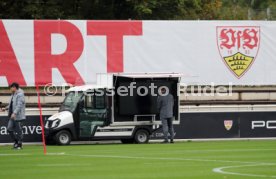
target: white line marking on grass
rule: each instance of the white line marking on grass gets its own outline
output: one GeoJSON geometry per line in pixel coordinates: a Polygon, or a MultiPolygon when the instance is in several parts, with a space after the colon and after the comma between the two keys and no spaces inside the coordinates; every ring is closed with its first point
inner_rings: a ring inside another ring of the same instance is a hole
{"type": "Polygon", "coordinates": [[[216,168],[213,169],[213,172],[223,174],[234,175],[243,176],[254,177],[271,178],[276,178],[276,176],[271,175],[267,175],[253,174],[244,173],[232,172],[228,172],[223,170],[225,169],[236,168],[249,167],[254,166],[269,165],[267,166],[272,165],[276,165],[276,164],[265,164],[259,163],[261,164],[247,165],[231,166],[227,166],[216,168]]]}
{"type": "Polygon", "coordinates": [[[258,164],[271,165],[276,165],[276,163],[271,163],[257,162],[253,162],[235,161],[223,160],[205,159],[185,158],[169,158],[155,157],[151,157],[133,156],[129,156],[111,155],[95,155],[71,154],[64,154],[67,156],[85,157],[100,158],[110,158],[127,159],[134,159],[151,160],[165,160],[182,161],[190,161],[207,162],[214,162],[231,163],[249,164],[253,164],[260,165],[258,164]]]}
{"type": "Polygon", "coordinates": [[[90,164],[71,164],[65,163],[62,163],[58,164],[39,164],[35,166],[42,167],[64,167],[79,166],[90,166],[90,164]]]}
{"type": "Polygon", "coordinates": [[[263,151],[276,151],[276,149],[225,149],[207,150],[209,149],[205,150],[204,149],[202,150],[179,150],[179,152],[191,152],[195,153],[202,152],[248,152],[263,151]]]}
{"type": "Polygon", "coordinates": [[[236,168],[250,166],[272,165],[276,165],[276,163],[255,162],[233,161],[225,160],[219,160],[205,159],[201,159],[181,158],[167,158],[149,157],[129,156],[109,155],[88,155],[70,154],[64,154],[68,156],[84,157],[103,158],[110,158],[129,159],[133,159],[152,160],[164,160],[183,161],[187,161],[206,162],[213,162],[232,163],[236,163],[243,164],[245,165],[235,166],[228,166],[216,168],[212,170],[213,172],[225,174],[234,175],[246,176],[253,177],[263,177],[261,178],[267,177],[272,178],[276,178],[276,176],[248,174],[237,173],[233,172],[227,172],[223,171],[223,169],[230,168],[236,168]]]}
{"type": "MultiPolygon", "coordinates": [[[[225,150],[206,150],[202,149],[204,150],[175,150],[172,152],[177,153],[200,153],[217,152],[232,152],[230,153],[237,152],[248,152],[265,151],[276,151],[276,149],[241,149],[225,150]]],[[[158,154],[164,154],[171,153],[171,151],[158,151],[154,153],[158,154]]]]}
{"type": "Polygon", "coordinates": [[[62,152],[58,153],[48,153],[45,155],[64,155],[65,153],[66,152],[62,152]]]}
{"type": "Polygon", "coordinates": [[[12,154],[0,154],[0,156],[26,156],[31,154],[18,153],[20,154],[14,154],[10,153],[12,154]]]}

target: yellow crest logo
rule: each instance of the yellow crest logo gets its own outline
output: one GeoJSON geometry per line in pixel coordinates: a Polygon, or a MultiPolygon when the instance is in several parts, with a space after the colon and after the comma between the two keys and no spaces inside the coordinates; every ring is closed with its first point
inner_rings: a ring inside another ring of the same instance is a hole
{"type": "Polygon", "coordinates": [[[249,70],[257,56],[259,48],[260,38],[260,27],[250,26],[243,27],[237,26],[217,26],[217,43],[220,54],[223,61],[231,72],[238,78],[240,78],[249,70]]]}
{"type": "Polygon", "coordinates": [[[253,61],[254,57],[247,56],[239,52],[231,56],[225,57],[224,58],[225,61],[228,66],[235,74],[238,77],[242,76],[244,73],[250,66],[253,61]]]}

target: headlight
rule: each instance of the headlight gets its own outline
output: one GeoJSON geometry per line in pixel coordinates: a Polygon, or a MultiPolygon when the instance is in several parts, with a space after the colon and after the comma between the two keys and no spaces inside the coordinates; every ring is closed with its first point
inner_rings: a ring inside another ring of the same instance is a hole
{"type": "Polygon", "coordinates": [[[54,120],[52,124],[52,128],[54,128],[58,127],[61,121],[60,119],[55,119],[57,120],[54,120]]]}
{"type": "Polygon", "coordinates": [[[45,128],[55,128],[59,126],[61,120],[60,119],[56,119],[52,121],[47,121],[45,126],[47,127],[45,128]]]}

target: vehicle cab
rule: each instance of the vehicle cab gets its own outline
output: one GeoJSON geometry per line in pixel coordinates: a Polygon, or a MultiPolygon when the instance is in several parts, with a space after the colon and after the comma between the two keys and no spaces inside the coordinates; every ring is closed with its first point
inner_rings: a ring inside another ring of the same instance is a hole
{"type": "Polygon", "coordinates": [[[60,107],[59,112],[55,114],[49,118],[45,121],[45,133],[48,140],[52,139],[58,144],[62,145],[66,145],[70,143],[72,139],[75,140],[79,139],[88,140],[95,134],[97,127],[109,125],[110,121],[111,104],[107,95],[106,94],[106,88],[101,86],[94,86],[87,85],[83,86],[72,87],[68,90],[65,98],[60,107]]]}

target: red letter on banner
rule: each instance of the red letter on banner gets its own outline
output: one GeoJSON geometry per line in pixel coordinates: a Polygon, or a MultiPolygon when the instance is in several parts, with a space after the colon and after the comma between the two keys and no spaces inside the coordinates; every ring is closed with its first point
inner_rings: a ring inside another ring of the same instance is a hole
{"type": "Polygon", "coordinates": [[[0,19],[0,76],[6,76],[8,83],[16,82],[23,86],[26,86],[26,83],[23,75],[17,60],[10,42],[6,31],[4,25],[2,21],[0,19]]]}
{"type": "Polygon", "coordinates": [[[88,21],[87,24],[87,34],[90,35],[106,35],[107,39],[107,72],[123,72],[123,36],[126,35],[142,35],[142,21],[92,21],[88,21]]]}
{"type": "Polygon", "coordinates": [[[57,68],[67,83],[78,85],[85,84],[82,78],[77,70],[74,66],[74,62],[76,62],[82,53],[84,45],[83,40],[81,33],[77,27],[71,23],[66,21],[34,21],[34,30],[35,58],[35,79],[36,85],[40,85],[50,83],[52,82],[52,68],[57,68]],[[51,34],[63,34],[67,41],[67,48],[65,52],[61,54],[51,54],[51,34]]]}

